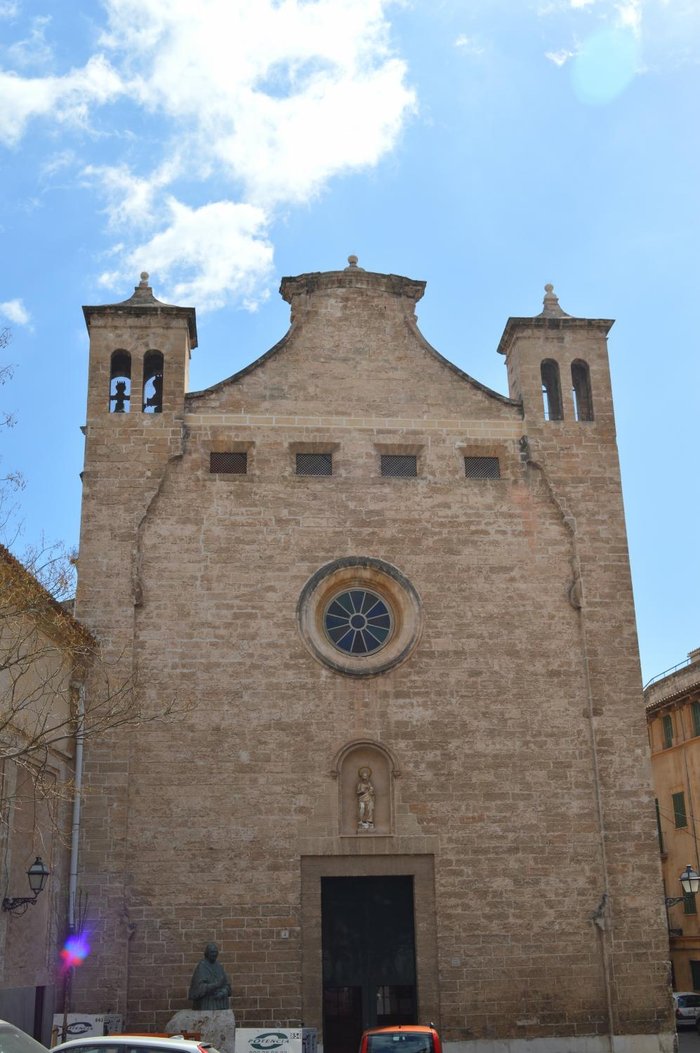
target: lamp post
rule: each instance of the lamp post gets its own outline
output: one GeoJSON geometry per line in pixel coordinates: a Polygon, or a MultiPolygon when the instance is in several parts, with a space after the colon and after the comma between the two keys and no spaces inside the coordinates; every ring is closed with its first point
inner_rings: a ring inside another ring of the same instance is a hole
{"type": "Polygon", "coordinates": [[[48,867],[38,855],[27,871],[27,875],[30,889],[34,895],[27,897],[5,897],[2,901],[2,910],[19,916],[25,913],[28,905],[35,903],[38,896],[43,890],[50,872],[48,867]]]}
{"type": "Polygon", "coordinates": [[[681,874],[679,879],[685,895],[678,897],[665,897],[665,904],[667,908],[682,902],[685,900],[686,895],[695,894],[700,890],[700,875],[688,864],[681,874]]]}

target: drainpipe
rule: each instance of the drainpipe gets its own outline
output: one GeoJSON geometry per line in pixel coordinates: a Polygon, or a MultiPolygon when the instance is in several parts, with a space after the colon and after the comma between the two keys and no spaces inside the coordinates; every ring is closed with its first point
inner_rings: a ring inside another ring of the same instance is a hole
{"type": "Polygon", "coordinates": [[[77,715],[75,739],[75,767],[70,858],[68,928],[70,935],[76,931],[76,907],[78,872],[78,862],[83,762],[84,726],[85,714],[85,691],[84,684],[77,684],[77,715]]]}

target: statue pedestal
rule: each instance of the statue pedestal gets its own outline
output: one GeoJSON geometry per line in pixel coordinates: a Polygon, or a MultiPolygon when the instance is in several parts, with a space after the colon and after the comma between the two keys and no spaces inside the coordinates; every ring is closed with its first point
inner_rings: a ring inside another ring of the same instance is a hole
{"type": "Polygon", "coordinates": [[[202,1041],[210,1044],[222,1053],[235,1053],[235,1018],[234,1013],[231,1009],[213,1010],[198,1010],[191,1009],[178,1011],[169,1021],[166,1028],[167,1032],[173,1034],[180,1034],[184,1032],[195,1032],[200,1034],[202,1041]]]}

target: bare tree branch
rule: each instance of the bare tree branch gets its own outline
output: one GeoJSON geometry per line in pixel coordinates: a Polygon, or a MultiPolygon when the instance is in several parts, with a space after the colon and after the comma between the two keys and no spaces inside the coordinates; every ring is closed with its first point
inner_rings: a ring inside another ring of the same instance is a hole
{"type": "Polygon", "coordinates": [[[82,732],[85,740],[96,739],[117,728],[170,719],[188,710],[173,697],[156,711],[144,712],[135,680],[125,674],[122,659],[106,662],[94,637],[74,619],[65,600],[73,587],[74,565],[71,555],[59,546],[30,553],[31,571],[0,544],[0,777],[5,776],[0,788],[0,825],[7,822],[12,808],[71,797],[71,783],[56,778],[57,770],[70,768],[79,712],[78,694],[83,688],[84,712],[82,732]],[[15,787],[20,783],[25,787],[23,803],[15,787]],[[12,765],[14,769],[11,786],[8,774],[12,765]]]}

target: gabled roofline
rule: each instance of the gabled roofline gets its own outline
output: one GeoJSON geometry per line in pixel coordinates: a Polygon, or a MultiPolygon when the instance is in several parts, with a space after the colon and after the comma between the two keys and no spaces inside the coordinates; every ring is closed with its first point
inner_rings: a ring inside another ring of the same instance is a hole
{"type": "MultiPolygon", "coordinates": [[[[7,573],[21,586],[29,590],[29,595],[37,599],[39,612],[56,619],[55,626],[60,630],[56,635],[65,637],[65,642],[70,646],[77,644],[93,649],[98,645],[91,632],[70,613],[41,583],[31,571],[0,542],[0,565],[4,565],[7,573]]],[[[50,635],[52,626],[46,626],[45,631],[50,635]]]]}
{"type": "MultiPolygon", "coordinates": [[[[466,382],[484,394],[503,405],[510,406],[519,410],[522,416],[523,410],[522,401],[512,399],[497,392],[475,379],[437,351],[426,339],[415,322],[411,321],[410,326],[422,346],[442,364],[448,368],[460,379],[466,382]]],[[[295,327],[293,324],[283,337],[265,353],[232,375],[219,381],[207,388],[185,394],[186,401],[205,397],[241,380],[250,373],[259,368],[283,350],[289,341],[295,327]]]]}

